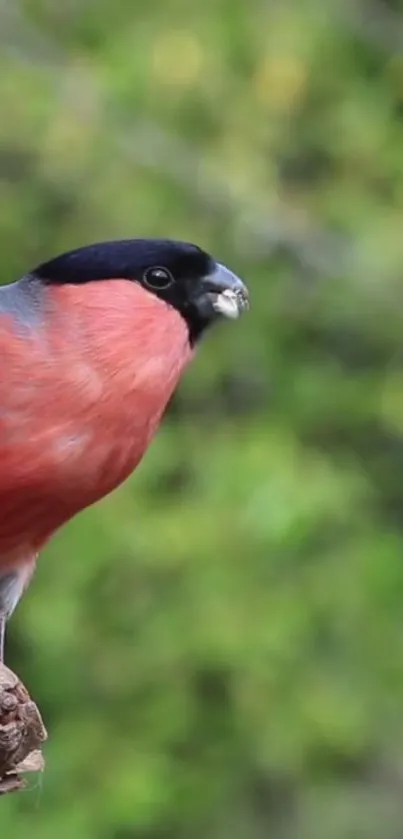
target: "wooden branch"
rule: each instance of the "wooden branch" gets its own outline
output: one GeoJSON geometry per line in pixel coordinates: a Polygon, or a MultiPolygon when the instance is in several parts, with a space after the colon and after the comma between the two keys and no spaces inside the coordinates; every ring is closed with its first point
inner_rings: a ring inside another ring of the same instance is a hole
{"type": "Polygon", "coordinates": [[[5,666],[0,663],[0,795],[23,789],[27,784],[21,776],[25,773],[30,772],[44,771],[44,760],[40,750],[41,745],[47,738],[47,733],[37,706],[31,699],[25,687],[16,675],[5,666]]]}

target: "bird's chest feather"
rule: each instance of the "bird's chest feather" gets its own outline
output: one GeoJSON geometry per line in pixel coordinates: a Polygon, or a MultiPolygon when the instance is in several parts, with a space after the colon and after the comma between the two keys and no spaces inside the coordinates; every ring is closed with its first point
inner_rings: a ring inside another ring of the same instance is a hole
{"type": "Polygon", "coordinates": [[[92,288],[61,287],[45,304],[43,327],[33,335],[15,332],[4,319],[0,324],[0,349],[5,356],[4,371],[0,385],[0,453],[2,464],[0,479],[0,501],[10,514],[23,505],[30,510],[29,520],[41,521],[43,530],[56,527],[79,510],[104,496],[124,480],[137,465],[157,427],[166,406],[191,355],[186,324],[175,310],[127,281],[115,280],[91,284],[92,288]]]}

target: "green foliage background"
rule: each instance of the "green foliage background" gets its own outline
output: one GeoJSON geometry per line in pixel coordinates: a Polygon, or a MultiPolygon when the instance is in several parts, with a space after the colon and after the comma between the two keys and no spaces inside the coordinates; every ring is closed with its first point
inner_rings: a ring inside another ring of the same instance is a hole
{"type": "Polygon", "coordinates": [[[0,836],[15,839],[272,839],[401,839],[403,818],[403,467],[402,267],[403,141],[403,5],[401,0],[285,0],[269,3],[224,0],[145,2],[141,0],[18,0],[0,5],[0,256],[2,281],[9,281],[51,254],[95,240],[136,235],[172,236],[201,243],[249,281],[253,310],[240,324],[225,326],[209,337],[175,397],[160,433],[136,475],[118,492],[72,522],[45,551],[34,584],[10,625],[8,657],[42,707],[49,733],[46,774],[28,793],[0,800],[0,836]]]}

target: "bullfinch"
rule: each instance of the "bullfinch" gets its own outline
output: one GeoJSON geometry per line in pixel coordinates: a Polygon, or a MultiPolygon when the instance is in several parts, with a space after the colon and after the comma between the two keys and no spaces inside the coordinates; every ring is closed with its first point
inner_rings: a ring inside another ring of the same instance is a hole
{"type": "Polygon", "coordinates": [[[153,239],[135,239],[92,244],[55,257],[15,282],[0,287],[0,661],[4,658],[5,626],[33,574],[38,554],[58,529],[80,511],[107,495],[130,475],[144,455],[172,395],[204,332],[222,318],[237,318],[248,306],[248,290],[237,276],[196,245],[177,241],[153,239]]]}

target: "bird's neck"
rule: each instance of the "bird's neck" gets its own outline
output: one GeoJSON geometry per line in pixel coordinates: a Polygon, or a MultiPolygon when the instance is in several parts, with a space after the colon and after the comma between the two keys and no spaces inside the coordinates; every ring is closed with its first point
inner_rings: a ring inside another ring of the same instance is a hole
{"type": "Polygon", "coordinates": [[[44,288],[48,327],[47,331],[55,356],[60,364],[70,367],[73,375],[75,365],[80,366],[83,360],[101,376],[105,385],[117,379],[122,388],[127,381],[129,386],[150,391],[155,387],[160,397],[163,390],[175,386],[177,379],[192,355],[187,325],[181,315],[172,307],[135,283],[125,280],[113,279],[77,285],[69,284],[44,288]]]}

